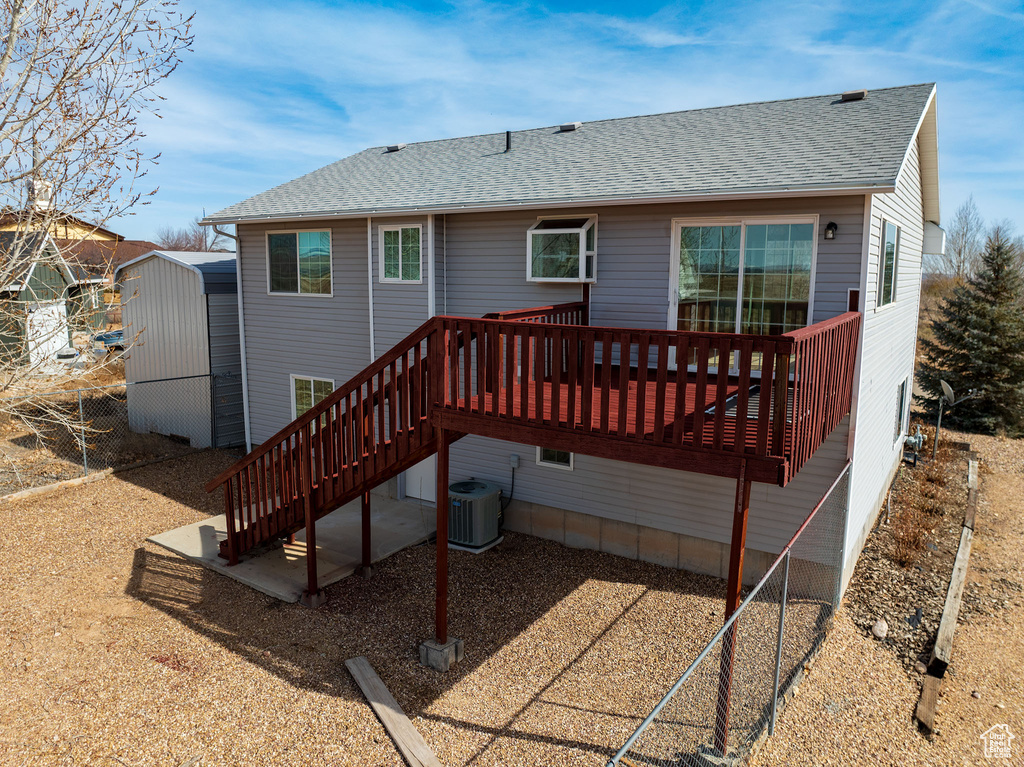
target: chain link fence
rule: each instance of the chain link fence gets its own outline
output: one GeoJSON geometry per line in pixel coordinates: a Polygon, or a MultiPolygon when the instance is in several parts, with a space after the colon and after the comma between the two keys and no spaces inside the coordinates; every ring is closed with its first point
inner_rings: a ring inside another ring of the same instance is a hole
{"type": "Polygon", "coordinates": [[[199,448],[236,446],[244,441],[240,375],[202,375],[39,393],[3,399],[0,408],[5,417],[0,429],[0,496],[23,489],[143,462],[179,456],[199,448]]]}
{"type": "Polygon", "coordinates": [[[759,739],[773,733],[777,714],[825,637],[838,604],[843,566],[842,556],[849,490],[849,463],[778,557],[723,627],[606,766],[722,767],[739,763],[759,739]]]}

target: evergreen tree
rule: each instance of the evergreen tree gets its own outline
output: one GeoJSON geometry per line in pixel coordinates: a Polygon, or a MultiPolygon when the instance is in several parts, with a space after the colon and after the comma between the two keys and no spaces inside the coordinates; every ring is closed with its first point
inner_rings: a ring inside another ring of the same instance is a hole
{"type": "Polygon", "coordinates": [[[975,275],[956,287],[931,324],[933,339],[922,339],[921,343],[925,356],[917,377],[919,385],[928,395],[920,401],[934,416],[937,401],[941,394],[940,380],[945,380],[960,398],[973,388],[976,395],[946,412],[945,422],[968,431],[987,433],[1004,433],[1014,436],[1024,433],[1024,314],[1020,311],[1024,294],[1020,250],[1003,229],[997,228],[989,235],[975,275]]]}

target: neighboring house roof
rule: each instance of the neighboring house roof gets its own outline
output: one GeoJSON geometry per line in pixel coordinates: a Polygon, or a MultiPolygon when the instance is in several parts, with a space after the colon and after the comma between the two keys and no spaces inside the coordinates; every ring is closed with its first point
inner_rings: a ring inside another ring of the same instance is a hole
{"type": "MultiPolygon", "coordinates": [[[[429,211],[450,212],[459,210],[748,196],[892,192],[908,151],[929,112],[934,142],[934,84],[922,84],[870,91],[864,99],[845,102],[832,95],[588,122],[577,130],[562,132],[558,126],[511,132],[511,150],[506,154],[504,133],[408,144],[395,151],[375,146],[204,218],[209,223],[429,211]]],[[[937,170],[924,169],[924,186],[936,178],[934,210],[926,200],[926,218],[937,221],[937,170]]],[[[924,150],[921,163],[932,162],[932,154],[924,150]]]]}
{"type": "Polygon", "coordinates": [[[162,258],[184,267],[198,274],[202,294],[237,293],[236,273],[237,261],[234,253],[212,252],[168,251],[154,250],[149,253],[122,264],[115,270],[115,281],[120,281],[124,270],[152,258],[162,258]]]}
{"type": "MultiPolygon", "coordinates": [[[[51,233],[55,238],[63,232],[66,236],[69,229],[89,232],[91,237],[102,241],[107,240],[124,240],[122,236],[106,228],[71,215],[59,215],[49,222],[51,233]]],[[[17,227],[24,224],[26,213],[8,209],[0,212],[0,229],[6,229],[10,227],[17,227]]]]}
{"type": "Polygon", "coordinates": [[[80,265],[94,276],[104,275],[113,268],[157,249],[157,245],[151,242],[142,240],[127,240],[123,239],[116,241],[90,240],[68,240],[60,239],[55,241],[63,254],[70,262],[80,265]]]}
{"type": "Polygon", "coordinates": [[[0,292],[19,292],[25,288],[39,259],[24,258],[23,253],[38,253],[49,247],[59,267],[63,271],[68,285],[73,285],[80,281],[63,258],[52,237],[43,232],[21,233],[14,231],[0,231],[0,265],[5,265],[12,256],[16,259],[11,271],[1,281],[0,292]]]}

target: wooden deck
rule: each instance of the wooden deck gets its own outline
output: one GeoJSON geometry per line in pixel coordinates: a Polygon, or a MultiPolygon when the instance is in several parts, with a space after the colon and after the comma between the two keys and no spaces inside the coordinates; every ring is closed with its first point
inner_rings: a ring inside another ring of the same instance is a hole
{"type": "Polygon", "coordinates": [[[439,442],[473,434],[619,460],[785,486],[849,411],[860,315],[853,312],[781,337],[589,327],[583,303],[480,318],[434,317],[335,392],[207,485],[208,490],[224,487],[228,535],[224,552],[231,562],[246,550],[304,527],[439,450],[439,442]],[[678,373],[675,360],[688,362],[678,373]]]}

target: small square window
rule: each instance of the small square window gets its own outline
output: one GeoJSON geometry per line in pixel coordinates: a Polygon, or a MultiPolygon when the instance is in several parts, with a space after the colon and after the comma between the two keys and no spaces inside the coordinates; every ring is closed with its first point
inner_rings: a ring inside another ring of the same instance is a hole
{"type": "Polygon", "coordinates": [[[536,461],[538,465],[547,466],[571,471],[574,467],[574,454],[570,452],[547,448],[538,447],[536,461]]]}
{"type": "Polygon", "coordinates": [[[292,414],[293,420],[300,417],[331,394],[334,389],[334,380],[297,376],[291,376],[292,384],[292,414]]]}
{"type": "Polygon", "coordinates": [[[880,255],[879,282],[878,287],[877,306],[883,306],[895,301],[898,270],[900,235],[899,227],[883,219],[882,234],[882,251],[880,255]]]}
{"type": "Polygon", "coordinates": [[[331,272],[331,236],[329,231],[302,231],[298,232],[276,232],[267,234],[268,270],[268,290],[273,293],[330,295],[332,287],[331,272]]]}
{"type": "Polygon", "coordinates": [[[399,282],[420,283],[422,255],[421,238],[421,227],[384,226],[380,228],[379,278],[381,282],[399,282]]]}
{"type": "Polygon", "coordinates": [[[527,280],[540,282],[594,282],[596,273],[596,217],[586,218],[542,219],[528,229],[527,280]]]}

